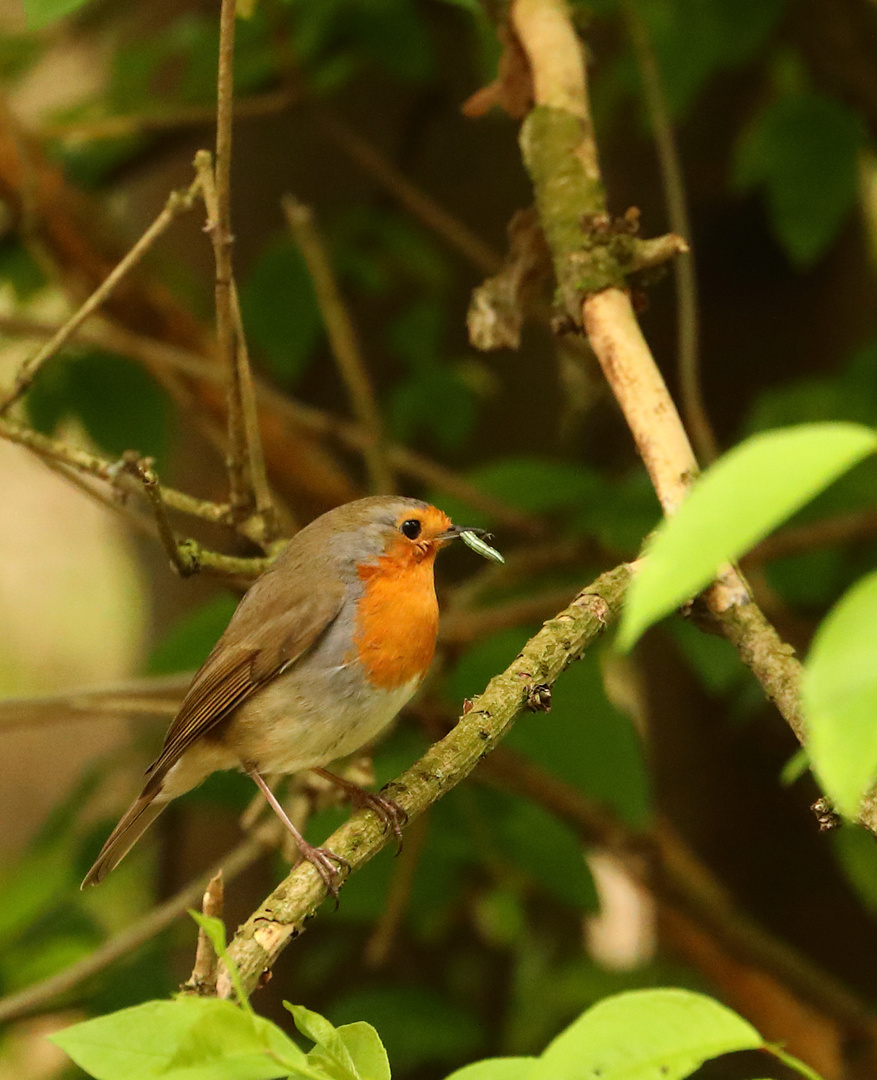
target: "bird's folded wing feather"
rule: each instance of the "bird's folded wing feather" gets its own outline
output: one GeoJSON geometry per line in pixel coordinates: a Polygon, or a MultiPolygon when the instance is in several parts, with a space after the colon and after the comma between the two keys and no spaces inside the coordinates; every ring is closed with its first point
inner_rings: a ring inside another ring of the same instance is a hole
{"type": "Polygon", "coordinates": [[[190,746],[283,670],[300,660],[315,645],[337,616],[342,606],[343,591],[327,589],[315,595],[302,596],[267,624],[255,625],[248,615],[257,605],[247,605],[245,599],[223,636],[195,677],[167,734],[161,754],[147,771],[152,783],[159,783],[190,746]]]}

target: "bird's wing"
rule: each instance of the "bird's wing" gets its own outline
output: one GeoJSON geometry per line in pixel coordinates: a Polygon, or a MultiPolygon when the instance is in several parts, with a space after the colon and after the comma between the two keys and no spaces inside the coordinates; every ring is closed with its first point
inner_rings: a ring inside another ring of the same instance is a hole
{"type": "Polygon", "coordinates": [[[149,787],[160,784],[166,774],[190,746],[283,670],[300,660],[319,640],[337,616],[342,606],[343,590],[326,589],[307,596],[301,596],[267,625],[253,626],[249,610],[243,610],[246,598],[221,639],[195,677],[168,732],[160,755],[147,771],[149,787]]]}

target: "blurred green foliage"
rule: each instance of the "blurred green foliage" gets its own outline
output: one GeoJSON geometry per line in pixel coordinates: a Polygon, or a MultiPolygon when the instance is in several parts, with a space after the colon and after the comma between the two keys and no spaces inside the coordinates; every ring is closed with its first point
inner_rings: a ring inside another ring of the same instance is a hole
{"type": "Polygon", "coordinates": [[[33,427],[46,434],[55,434],[67,419],[76,418],[100,450],[114,459],[128,449],[153,458],[161,472],[166,467],[171,447],[172,412],[165,394],[143,367],[123,357],[95,350],[72,349],[40,368],[26,399],[28,418],[33,427]]]}

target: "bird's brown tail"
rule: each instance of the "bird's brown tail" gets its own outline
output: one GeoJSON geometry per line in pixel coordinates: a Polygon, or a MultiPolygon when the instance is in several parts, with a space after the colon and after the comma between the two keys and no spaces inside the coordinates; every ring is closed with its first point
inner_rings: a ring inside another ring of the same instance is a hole
{"type": "Polygon", "coordinates": [[[82,882],[81,888],[100,883],[119,863],[166,806],[170,800],[151,793],[139,796],[131,805],[120,820],[105,843],[95,862],[82,882]]]}

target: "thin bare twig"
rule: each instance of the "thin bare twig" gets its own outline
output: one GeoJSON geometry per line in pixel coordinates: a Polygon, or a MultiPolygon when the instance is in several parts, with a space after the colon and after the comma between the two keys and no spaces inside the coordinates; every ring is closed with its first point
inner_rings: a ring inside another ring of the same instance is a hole
{"type": "Polygon", "coordinates": [[[0,399],[0,416],[4,416],[9,409],[29,388],[41,366],[51,358],[67,343],[86,319],[96,311],[126,275],[136,266],[158,238],[164,233],[175,218],[192,207],[200,187],[200,181],[196,178],[186,190],[171,192],[163,209],[137,242],[100,285],[56,333],[31,357],[25,360],[17,374],[12,389],[0,399]]]}
{"type": "Polygon", "coordinates": [[[0,730],[39,724],[60,723],[94,718],[100,716],[139,715],[166,717],[175,715],[187,687],[191,681],[192,672],[175,675],[131,680],[109,686],[78,690],[42,698],[9,699],[0,701],[0,730]]]}
{"type": "Polygon", "coordinates": [[[388,493],[394,491],[394,482],[386,460],[383,428],[376,400],[349,312],[342,298],[333,270],[310,208],[290,194],[282,199],[282,206],[291,232],[301,251],[309,272],[337,366],[348,391],[354,413],[370,437],[369,444],[363,450],[370,476],[372,490],[376,493],[388,493]]]}
{"type": "Polygon", "coordinates": [[[159,480],[149,460],[141,458],[136,452],[126,452],[122,457],[124,468],[133,476],[140,481],[144,493],[152,509],[158,535],[173,566],[181,577],[187,577],[197,570],[197,565],[187,551],[184,545],[180,544],[167,518],[159,480]]]}
{"type": "Polygon", "coordinates": [[[217,84],[217,112],[215,166],[206,151],[199,151],[195,159],[196,172],[200,178],[207,214],[207,230],[212,241],[215,264],[215,314],[218,351],[228,378],[227,407],[229,448],[226,462],[229,480],[230,519],[236,523],[250,517],[257,508],[245,410],[244,372],[249,370],[239,348],[234,319],[234,291],[230,195],[233,104],[233,67],[236,12],[236,0],[222,0],[220,14],[220,33],[217,84]]]}
{"type": "Polygon", "coordinates": [[[692,235],[683,175],[663,82],[654,49],[636,0],[623,0],[622,6],[642,79],[646,104],[651,118],[662,179],[670,231],[681,236],[688,242],[688,251],[675,260],[674,271],[676,280],[679,381],[683,415],[699,458],[705,464],[711,463],[719,455],[716,439],[704,404],[700,376],[698,300],[695,257],[691,249],[692,235]]]}
{"type": "Polygon", "coordinates": [[[255,501],[255,516],[261,531],[261,543],[267,551],[279,535],[279,520],[269,482],[262,445],[257,402],[257,392],[248,350],[237,288],[233,280],[232,285],[232,310],[237,346],[237,362],[249,466],[255,501]]]}
{"type": "MultiPolygon", "coordinates": [[[[219,967],[218,957],[210,939],[202,927],[199,927],[196,949],[196,956],[192,973],[181,989],[185,992],[201,996],[214,996],[216,991],[216,983],[219,967]]],[[[209,918],[222,918],[224,902],[224,886],[221,868],[209,881],[202,899],[202,913],[209,918]]]]}

